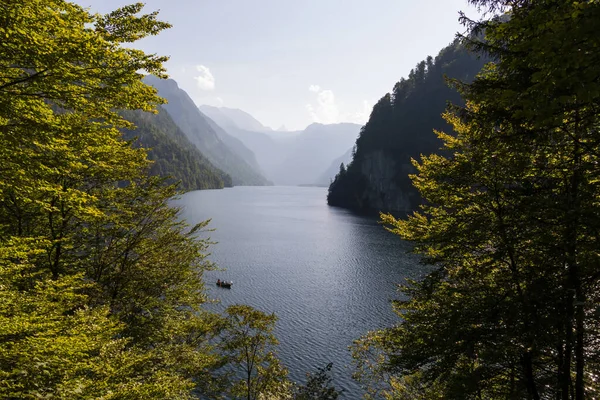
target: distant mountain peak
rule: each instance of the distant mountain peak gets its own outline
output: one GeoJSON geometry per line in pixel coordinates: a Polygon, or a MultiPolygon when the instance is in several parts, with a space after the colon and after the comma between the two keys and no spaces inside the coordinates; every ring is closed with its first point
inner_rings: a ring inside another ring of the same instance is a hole
{"type": "Polygon", "coordinates": [[[168,103],[163,106],[171,116],[174,122],[185,135],[190,142],[216,167],[229,175],[234,185],[262,185],[269,184],[269,181],[262,176],[257,165],[252,165],[253,153],[238,141],[231,137],[217,124],[210,117],[205,115],[195,104],[188,94],[172,80],[162,80],[152,76],[147,76],[145,81],[156,88],[160,96],[168,100],[168,103]],[[234,151],[233,146],[237,147],[234,151]]]}
{"type": "Polygon", "coordinates": [[[272,131],[272,129],[264,125],[250,114],[240,109],[225,107],[217,107],[204,105],[200,105],[199,109],[220,125],[224,127],[232,127],[244,130],[262,132],[272,131]]]}
{"type": "Polygon", "coordinates": [[[315,122],[307,126],[304,132],[320,132],[327,129],[330,134],[340,133],[347,132],[347,130],[360,130],[361,125],[353,123],[347,122],[343,122],[330,124],[326,124],[315,122]]]}
{"type": "Polygon", "coordinates": [[[159,84],[164,88],[168,89],[169,90],[178,90],[179,88],[178,84],[175,80],[168,78],[170,79],[163,79],[159,78],[154,75],[146,75],[144,78],[145,83],[154,86],[158,83],[159,84]]]}

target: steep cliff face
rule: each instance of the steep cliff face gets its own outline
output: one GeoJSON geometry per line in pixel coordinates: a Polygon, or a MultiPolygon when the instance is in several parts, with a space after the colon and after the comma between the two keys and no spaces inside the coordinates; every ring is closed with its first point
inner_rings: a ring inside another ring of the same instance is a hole
{"type": "Polygon", "coordinates": [[[362,194],[362,208],[386,212],[390,211],[407,210],[415,206],[419,199],[414,193],[404,190],[398,181],[397,174],[399,170],[408,174],[412,166],[408,165],[398,165],[398,161],[391,156],[382,151],[372,151],[364,156],[363,160],[360,166],[362,175],[366,178],[366,189],[362,194]]]}
{"type": "Polygon", "coordinates": [[[374,107],[369,120],[363,128],[356,142],[356,151],[352,161],[346,168],[341,169],[329,188],[328,205],[348,208],[362,212],[384,212],[401,213],[413,210],[422,202],[420,196],[412,184],[409,175],[415,171],[410,159],[419,159],[421,154],[439,153],[441,144],[433,130],[438,130],[451,133],[451,129],[441,117],[448,103],[461,104],[461,98],[454,88],[450,87],[446,78],[453,78],[463,81],[471,81],[480,70],[486,61],[472,55],[456,41],[441,51],[435,59],[429,57],[417,65],[410,73],[408,79],[403,79],[395,85],[392,92],[382,97],[374,107]]]}

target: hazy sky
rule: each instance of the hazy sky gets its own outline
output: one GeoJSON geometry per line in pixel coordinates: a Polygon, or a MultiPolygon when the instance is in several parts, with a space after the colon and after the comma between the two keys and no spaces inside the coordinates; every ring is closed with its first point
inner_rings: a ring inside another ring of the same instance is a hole
{"type": "MultiPolygon", "coordinates": [[[[167,66],[169,73],[198,105],[205,104],[244,109],[266,125],[277,128],[284,124],[288,129],[301,129],[313,122],[331,123],[344,121],[364,123],[373,104],[386,93],[420,61],[428,55],[434,55],[453,40],[455,32],[465,30],[458,22],[459,9],[475,16],[475,10],[468,6],[466,0],[146,0],[146,11],[160,10],[160,18],[171,23],[173,28],[136,45],[146,51],[171,56],[167,66]]],[[[75,0],[80,4],[99,12],[107,12],[135,0],[75,0]]]]}

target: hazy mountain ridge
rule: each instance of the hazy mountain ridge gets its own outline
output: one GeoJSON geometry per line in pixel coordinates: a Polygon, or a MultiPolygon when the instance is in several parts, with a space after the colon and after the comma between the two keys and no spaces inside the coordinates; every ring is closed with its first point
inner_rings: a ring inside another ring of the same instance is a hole
{"type": "Polygon", "coordinates": [[[353,157],[352,152],[353,148],[350,148],[341,156],[335,159],[327,169],[323,173],[314,183],[319,186],[329,186],[333,180],[334,180],[340,169],[340,166],[342,163],[346,166],[351,162],[353,157]]]}
{"type": "Polygon", "coordinates": [[[268,179],[279,185],[289,185],[312,184],[317,183],[324,172],[331,164],[332,160],[336,159],[349,148],[353,146],[360,130],[360,125],[349,123],[344,123],[325,125],[317,123],[310,124],[304,131],[288,131],[282,132],[269,130],[257,131],[243,128],[239,125],[249,126],[231,118],[232,110],[237,114],[247,116],[264,128],[262,124],[243,111],[208,106],[199,106],[232,136],[244,143],[254,154],[260,168],[268,179]]]}
{"type": "MultiPolygon", "coordinates": [[[[186,92],[178,87],[177,83],[173,79],[163,80],[148,75],[145,80],[149,84],[155,87],[161,96],[169,102],[163,106],[169,113],[175,122],[193,144],[209,159],[211,163],[231,176],[233,185],[270,185],[269,181],[236,151],[228,146],[225,141],[232,145],[235,141],[225,136],[229,135],[224,131],[219,131],[211,123],[210,118],[206,116],[199,110],[186,92]]],[[[240,151],[239,142],[236,150],[240,151]]]]}
{"type": "MultiPolygon", "coordinates": [[[[207,121],[214,130],[225,145],[243,159],[253,170],[258,172],[264,176],[263,172],[257,161],[255,154],[239,139],[229,134],[211,118],[206,118],[207,121]]],[[[270,185],[273,183],[267,180],[267,184],[270,185]]]]}
{"type": "Polygon", "coordinates": [[[136,130],[124,130],[123,135],[125,139],[130,140],[136,139],[134,145],[149,148],[148,158],[153,161],[149,171],[151,175],[170,176],[169,182],[173,183],[179,180],[181,189],[186,190],[215,189],[232,186],[231,177],[211,164],[209,160],[194,146],[190,142],[165,109],[159,106],[159,114],[154,114],[141,111],[126,111],[122,113],[125,118],[136,125],[136,130]]]}
{"type": "Polygon", "coordinates": [[[352,146],[355,142],[360,130],[360,125],[350,123],[326,124],[312,123],[303,132],[283,143],[289,148],[282,163],[271,172],[271,179],[279,184],[287,185],[314,184],[335,158],[352,146]]]}
{"type": "Polygon", "coordinates": [[[265,131],[272,131],[272,129],[264,125],[251,115],[243,110],[225,107],[217,107],[206,105],[200,105],[198,108],[206,115],[213,120],[224,129],[235,128],[250,131],[262,132],[265,131]]]}

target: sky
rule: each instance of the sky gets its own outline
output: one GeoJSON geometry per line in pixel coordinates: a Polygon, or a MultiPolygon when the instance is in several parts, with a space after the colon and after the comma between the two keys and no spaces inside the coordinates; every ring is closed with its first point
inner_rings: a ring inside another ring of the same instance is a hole
{"type": "MultiPolygon", "coordinates": [[[[397,80],[407,76],[414,66],[429,55],[434,56],[453,40],[455,33],[465,31],[458,21],[458,11],[463,10],[470,16],[477,16],[476,11],[463,0],[146,0],[145,12],[160,10],[160,18],[174,26],[157,36],[138,41],[134,46],[148,52],[171,57],[166,65],[168,72],[198,105],[204,104],[241,109],[251,114],[265,125],[277,129],[283,126],[291,130],[303,129],[312,122],[329,123],[346,122],[365,123],[375,102],[392,89],[397,80]]],[[[105,13],[135,0],[75,0],[79,4],[95,12],[105,13]]]]}

